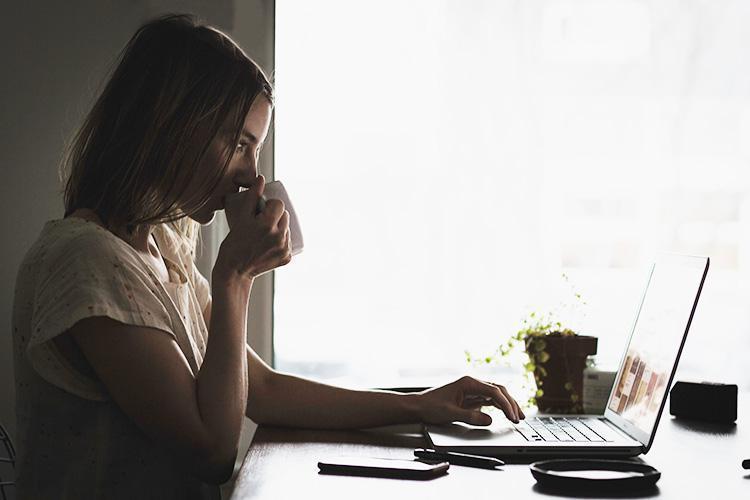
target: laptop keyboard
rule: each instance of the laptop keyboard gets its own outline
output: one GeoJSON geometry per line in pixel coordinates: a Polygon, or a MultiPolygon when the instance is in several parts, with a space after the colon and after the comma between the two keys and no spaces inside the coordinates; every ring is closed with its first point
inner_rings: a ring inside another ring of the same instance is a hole
{"type": "Polygon", "coordinates": [[[618,437],[615,432],[600,420],[596,418],[554,417],[531,417],[514,425],[515,429],[529,441],[560,442],[612,442],[618,437]]]}

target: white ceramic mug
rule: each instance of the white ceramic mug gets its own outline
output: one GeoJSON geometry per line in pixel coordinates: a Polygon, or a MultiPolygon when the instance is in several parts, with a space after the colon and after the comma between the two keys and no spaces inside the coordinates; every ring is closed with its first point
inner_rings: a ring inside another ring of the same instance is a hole
{"type": "Polygon", "coordinates": [[[289,213],[289,222],[291,251],[292,255],[296,255],[303,251],[304,246],[304,242],[298,218],[293,205],[287,192],[281,181],[272,181],[265,185],[263,196],[264,199],[280,199],[284,204],[286,209],[289,213]]]}
{"type": "MultiPolygon", "coordinates": [[[[284,204],[285,208],[289,213],[289,224],[291,251],[292,255],[296,255],[303,251],[304,245],[303,238],[298,218],[294,209],[293,205],[285,188],[281,181],[272,181],[265,185],[264,192],[258,204],[257,212],[262,212],[265,206],[265,201],[269,199],[280,199],[284,204]]],[[[228,223],[231,229],[238,215],[231,207],[246,192],[243,191],[236,194],[227,196],[226,203],[226,214],[228,223]]]]}

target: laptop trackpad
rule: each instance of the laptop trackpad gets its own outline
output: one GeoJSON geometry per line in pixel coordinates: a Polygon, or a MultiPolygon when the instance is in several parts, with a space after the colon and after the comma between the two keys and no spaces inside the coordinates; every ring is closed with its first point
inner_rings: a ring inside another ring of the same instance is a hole
{"type": "Polygon", "coordinates": [[[452,423],[441,425],[430,425],[427,427],[430,438],[434,446],[443,447],[472,446],[477,442],[481,441],[481,446],[493,446],[501,444],[507,444],[525,442],[525,439],[515,429],[511,424],[504,424],[494,425],[490,427],[478,427],[460,423],[452,423]]]}

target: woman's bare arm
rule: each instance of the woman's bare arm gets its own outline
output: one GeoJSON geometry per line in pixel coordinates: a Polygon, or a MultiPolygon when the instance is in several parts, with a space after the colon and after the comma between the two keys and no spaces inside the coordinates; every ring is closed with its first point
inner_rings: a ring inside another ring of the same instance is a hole
{"type": "Polygon", "coordinates": [[[314,381],[277,372],[264,363],[248,345],[247,352],[250,383],[246,415],[257,423],[297,427],[338,429],[371,427],[396,423],[420,421],[414,398],[407,395],[384,391],[358,391],[322,384],[314,381]]]}
{"type": "Polygon", "coordinates": [[[212,483],[222,483],[230,477],[235,459],[248,388],[245,346],[246,311],[252,280],[223,281],[214,279],[213,310],[205,356],[199,372],[194,376],[183,354],[172,337],[163,331],[123,324],[104,317],[88,318],[78,323],[69,331],[116,403],[149,437],[173,450],[176,456],[184,459],[199,478],[212,483]]]}
{"type": "Polygon", "coordinates": [[[257,423],[292,427],[338,429],[365,428],[402,423],[443,423],[461,421],[477,425],[489,425],[492,420],[488,415],[480,411],[480,407],[491,405],[500,408],[510,420],[517,421],[525,416],[517,403],[502,385],[485,382],[468,377],[463,377],[449,384],[417,393],[402,393],[374,390],[354,390],[329,385],[287,374],[277,372],[264,363],[251,348],[247,346],[248,366],[250,383],[246,415],[257,423]]]}
{"type": "Polygon", "coordinates": [[[245,346],[248,302],[254,277],[289,262],[291,258],[288,227],[289,216],[280,200],[269,200],[263,213],[254,214],[264,187],[264,180],[261,176],[235,205],[246,214],[231,230],[222,243],[212,274],[213,300],[209,328],[210,332],[203,361],[198,373],[194,374],[175,341],[168,333],[155,329],[122,324],[107,318],[99,317],[82,320],[71,329],[71,334],[117,404],[150,437],[172,449],[177,457],[186,461],[198,477],[213,483],[225,482],[231,475],[236,456],[243,416],[247,406],[248,372],[245,346]]]}
{"type": "MultiPolygon", "coordinates": [[[[363,428],[402,423],[422,422],[435,423],[462,421],[478,425],[489,425],[491,418],[480,411],[481,406],[492,405],[497,406],[513,421],[525,417],[519,405],[502,385],[485,382],[468,377],[464,377],[444,386],[419,393],[404,394],[390,391],[352,390],[329,385],[287,374],[279,373],[267,365],[249,346],[246,346],[249,381],[246,416],[257,423],[293,427],[337,429],[363,428]]],[[[210,301],[204,313],[206,321],[210,321],[212,307],[210,301]]]]}

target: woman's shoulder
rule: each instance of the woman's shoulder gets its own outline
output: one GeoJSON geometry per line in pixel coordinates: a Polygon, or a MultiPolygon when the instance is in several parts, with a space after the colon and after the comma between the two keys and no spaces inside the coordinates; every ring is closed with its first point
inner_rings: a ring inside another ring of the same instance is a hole
{"type": "Polygon", "coordinates": [[[62,219],[49,221],[44,226],[38,238],[32,246],[30,253],[36,253],[45,258],[63,257],[76,258],[81,256],[92,257],[118,254],[122,254],[127,248],[127,244],[105,228],[91,221],[76,217],[68,217],[62,219]]]}
{"type": "Polygon", "coordinates": [[[47,222],[36,240],[29,249],[19,269],[19,275],[24,275],[25,279],[35,276],[45,282],[52,276],[59,276],[73,274],[77,271],[85,271],[85,275],[94,278],[103,272],[110,273],[113,266],[140,272],[142,267],[130,246],[105,228],[93,222],[76,217],[69,217],[47,222]]]}

